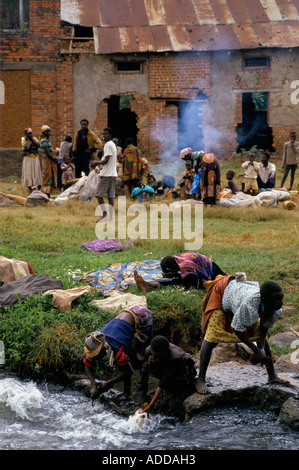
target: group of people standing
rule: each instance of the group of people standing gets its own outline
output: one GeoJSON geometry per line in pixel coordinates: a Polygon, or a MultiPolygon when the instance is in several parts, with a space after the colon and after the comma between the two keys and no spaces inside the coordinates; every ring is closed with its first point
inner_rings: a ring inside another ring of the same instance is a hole
{"type": "Polygon", "coordinates": [[[80,121],[81,127],[75,134],[74,140],[68,134],[58,148],[54,148],[51,142],[51,128],[46,125],[42,126],[39,138],[34,137],[31,128],[26,128],[21,140],[23,157],[21,184],[30,190],[39,189],[50,196],[52,189],[64,189],[69,181],[80,178],[83,171],[86,176],[96,167],[100,169],[99,191],[97,195],[100,204],[103,204],[103,197],[108,196],[109,204],[113,205],[113,199],[115,195],[115,186],[116,178],[120,177],[123,184],[127,186],[130,195],[134,188],[150,181],[155,181],[155,177],[150,170],[146,159],[142,157],[139,149],[135,146],[132,138],[127,138],[124,151],[118,144],[118,139],[112,137],[112,130],[108,127],[103,129],[101,139],[92,131],[88,128],[89,122],[85,118],[80,121]],[[41,151],[41,165],[39,157],[41,151]]]}
{"type": "MultiPolygon", "coordinates": [[[[120,177],[123,184],[127,186],[130,196],[136,187],[154,183],[156,180],[149,168],[147,160],[141,156],[140,150],[134,145],[133,139],[128,137],[124,151],[118,145],[118,140],[112,137],[112,130],[108,127],[104,129],[101,139],[92,131],[88,128],[89,122],[85,118],[80,121],[81,127],[76,133],[73,141],[71,136],[66,136],[58,149],[53,148],[50,138],[52,129],[46,125],[42,126],[39,139],[34,137],[31,128],[26,128],[21,140],[23,156],[22,173],[22,185],[31,189],[40,189],[50,196],[51,188],[58,188],[63,189],[70,180],[81,177],[82,171],[87,175],[97,166],[101,167],[100,176],[109,178],[109,192],[107,187],[108,179],[102,180],[106,185],[100,191],[100,202],[103,198],[103,192],[108,197],[110,205],[115,195],[115,178],[120,177]],[[40,166],[39,151],[42,153],[40,166]]],[[[194,197],[202,200],[204,204],[213,205],[220,201],[221,179],[220,163],[213,153],[193,152],[191,148],[185,148],[180,153],[180,157],[184,160],[186,167],[179,184],[186,197],[194,197]]],[[[248,161],[243,164],[245,180],[244,191],[253,193],[257,190],[275,187],[276,167],[270,160],[270,156],[266,151],[262,155],[260,163],[256,162],[254,153],[250,152],[248,161]]],[[[291,173],[290,186],[288,190],[292,189],[296,170],[298,165],[299,144],[296,140],[296,134],[293,130],[290,134],[290,140],[284,144],[282,165],[284,173],[281,183],[282,188],[290,171],[291,173]]],[[[227,173],[228,186],[234,193],[238,191],[237,184],[233,180],[234,174],[232,170],[227,173]]]]}

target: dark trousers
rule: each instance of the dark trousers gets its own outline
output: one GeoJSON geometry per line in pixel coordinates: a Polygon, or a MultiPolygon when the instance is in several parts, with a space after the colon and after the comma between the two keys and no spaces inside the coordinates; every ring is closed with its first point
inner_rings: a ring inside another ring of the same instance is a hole
{"type": "Polygon", "coordinates": [[[295,176],[295,172],[297,168],[297,164],[290,164],[292,165],[287,165],[286,164],[285,169],[281,184],[281,187],[283,187],[283,185],[288,175],[289,171],[291,171],[290,188],[292,188],[294,181],[295,176]]]}
{"type": "Polygon", "coordinates": [[[88,154],[78,154],[80,155],[76,155],[75,162],[75,172],[76,178],[80,178],[81,177],[81,173],[82,171],[84,172],[86,176],[88,176],[90,172],[89,166],[90,160],[90,155],[88,154]]]}
{"type": "Polygon", "coordinates": [[[271,189],[275,187],[275,177],[272,183],[269,179],[265,184],[258,175],[257,177],[257,181],[259,189],[266,189],[270,188],[271,189]]]}

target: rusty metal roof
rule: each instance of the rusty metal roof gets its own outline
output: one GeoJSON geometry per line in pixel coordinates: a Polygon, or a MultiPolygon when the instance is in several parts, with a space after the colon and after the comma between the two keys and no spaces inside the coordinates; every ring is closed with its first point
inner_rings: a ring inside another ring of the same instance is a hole
{"type": "Polygon", "coordinates": [[[61,19],[69,23],[94,28],[95,50],[97,54],[177,51],[200,51],[246,49],[270,47],[299,47],[299,0],[86,0],[61,0],[61,19]]]}

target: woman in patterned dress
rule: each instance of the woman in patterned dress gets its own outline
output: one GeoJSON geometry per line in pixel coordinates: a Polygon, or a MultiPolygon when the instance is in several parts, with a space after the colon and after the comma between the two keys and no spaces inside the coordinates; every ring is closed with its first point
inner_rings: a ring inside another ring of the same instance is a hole
{"type": "Polygon", "coordinates": [[[42,186],[41,190],[50,197],[50,193],[52,188],[54,189],[57,188],[57,158],[55,157],[53,148],[50,139],[51,131],[49,126],[45,125],[41,128],[40,146],[42,150],[42,175],[43,179],[42,186]]]}

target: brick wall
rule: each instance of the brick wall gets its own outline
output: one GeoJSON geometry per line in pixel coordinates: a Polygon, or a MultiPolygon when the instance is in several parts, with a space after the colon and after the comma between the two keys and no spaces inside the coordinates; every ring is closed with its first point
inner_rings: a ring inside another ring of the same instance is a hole
{"type": "MultiPolygon", "coordinates": [[[[176,157],[178,153],[177,144],[178,137],[177,118],[177,107],[170,104],[171,100],[194,100],[198,95],[203,93],[208,97],[210,93],[210,57],[209,53],[171,53],[167,54],[154,54],[150,56],[149,67],[149,95],[150,99],[149,120],[150,135],[149,148],[150,158],[153,160],[160,160],[165,161],[176,157]]],[[[207,123],[209,118],[208,106],[204,116],[204,122],[207,123]]]]}
{"type": "Polygon", "coordinates": [[[15,135],[1,143],[1,147],[20,147],[20,129],[27,127],[32,127],[34,135],[39,135],[40,129],[43,124],[48,124],[52,130],[52,144],[57,147],[66,134],[73,135],[73,102],[72,79],[72,62],[70,58],[61,57],[59,53],[60,43],[60,0],[29,0],[29,31],[3,31],[0,45],[1,65],[3,72],[3,79],[7,94],[6,98],[8,103],[14,98],[18,100],[18,96],[11,95],[5,74],[8,71],[23,74],[24,80],[29,72],[30,78],[30,110],[24,118],[18,119],[18,125],[12,128],[5,121],[5,105],[0,105],[4,135],[15,135]]]}

